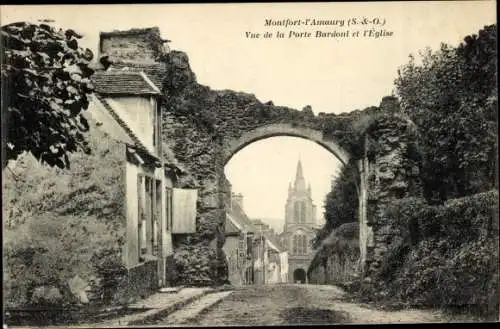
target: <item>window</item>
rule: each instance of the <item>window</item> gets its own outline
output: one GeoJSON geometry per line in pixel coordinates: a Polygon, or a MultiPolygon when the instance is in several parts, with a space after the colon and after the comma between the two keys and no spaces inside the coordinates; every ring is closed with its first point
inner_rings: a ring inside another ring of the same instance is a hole
{"type": "Polygon", "coordinates": [[[236,271],[238,266],[238,253],[234,251],[230,253],[228,254],[230,255],[226,255],[226,259],[228,264],[228,269],[232,272],[236,271]]]}
{"type": "Polygon", "coordinates": [[[160,226],[161,214],[162,209],[161,208],[162,203],[161,194],[161,180],[151,179],[152,189],[154,189],[152,192],[152,197],[155,200],[152,205],[153,219],[152,244],[153,242],[153,255],[157,256],[159,253],[160,229],[159,231],[160,226]]]}
{"type": "Polygon", "coordinates": [[[238,245],[238,249],[237,247],[238,253],[239,255],[245,257],[247,252],[245,244],[245,237],[242,235],[239,236],[238,245]]]}
{"type": "Polygon", "coordinates": [[[301,247],[302,254],[307,254],[307,238],[304,234],[301,238],[302,238],[302,249],[301,247]]]}
{"type": "Polygon", "coordinates": [[[306,205],[305,201],[296,201],[294,204],[294,222],[299,223],[305,223],[306,221],[306,205]]]}
{"type": "Polygon", "coordinates": [[[305,223],[306,221],[306,208],[305,201],[301,201],[300,204],[300,221],[301,223],[305,223]]]}
{"type": "Polygon", "coordinates": [[[161,121],[161,110],[160,106],[156,103],[158,101],[154,101],[156,102],[152,102],[155,104],[155,108],[153,111],[153,137],[153,146],[158,155],[161,155],[161,121]]]}
{"type": "Polygon", "coordinates": [[[138,177],[138,244],[139,260],[142,261],[146,255],[150,255],[157,256],[159,249],[159,221],[161,217],[161,181],[145,175],[139,174],[138,177]]]}
{"type": "Polygon", "coordinates": [[[247,254],[248,258],[249,256],[250,258],[253,253],[253,240],[252,236],[247,236],[246,240],[247,254]]]}
{"type": "Polygon", "coordinates": [[[146,209],[145,185],[145,181],[143,176],[139,175],[138,178],[138,226],[139,224],[138,231],[138,239],[139,259],[141,259],[143,255],[147,254],[146,241],[146,215],[143,210],[146,209]]]}
{"type": "Polygon", "coordinates": [[[292,254],[303,255],[307,254],[307,236],[302,233],[298,233],[293,236],[292,241],[293,248],[292,250],[292,254]]]}
{"type": "Polygon", "coordinates": [[[299,223],[300,221],[300,217],[299,204],[300,203],[296,202],[294,204],[294,222],[299,223]]]}

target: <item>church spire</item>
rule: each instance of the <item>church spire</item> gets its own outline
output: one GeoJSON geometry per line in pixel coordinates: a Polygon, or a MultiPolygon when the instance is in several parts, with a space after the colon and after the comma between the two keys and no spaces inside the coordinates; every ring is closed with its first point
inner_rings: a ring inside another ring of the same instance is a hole
{"type": "Polygon", "coordinates": [[[297,165],[295,183],[294,181],[294,186],[296,191],[303,191],[306,189],[306,185],[303,173],[302,164],[300,158],[299,159],[297,165]]]}
{"type": "Polygon", "coordinates": [[[297,181],[305,178],[303,176],[303,171],[302,166],[300,158],[298,161],[296,173],[296,177],[295,180],[297,181]]]}

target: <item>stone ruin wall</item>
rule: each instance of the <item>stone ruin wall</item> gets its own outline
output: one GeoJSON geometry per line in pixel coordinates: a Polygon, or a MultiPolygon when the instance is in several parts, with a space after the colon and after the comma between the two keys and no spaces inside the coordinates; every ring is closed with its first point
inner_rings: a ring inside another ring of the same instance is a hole
{"type": "Polygon", "coordinates": [[[415,128],[412,123],[403,118],[394,115],[390,115],[378,119],[368,132],[365,141],[366,157],[364,161],[366,165],[367,193],[366,223],[362,223],[360,235],[362,245],[366,246],[364,270],[364,276],[371,279],[375,278],[381,269],[382,261],[388,250],[388,246],[394,237],[401,235],[401,229],[387,219],[384,215],[384,208],[394,200],[412,197],[422,197],[422,185],[419,175],[418,161],[411,156],[416,150],[415,128]]]}
{"type": "MultiPolygon", "coordinates": [[[[337,141],[343,149],[349,149],[351,122],[363,114],[359,111],[337,116],[326,114],[315,116],[307,106],[301,111],[275,105],[271,102],[262,103],[254,95],[228,90],[216,91],[197,83],[195,73],[191,70],[187,55],[179,51],[171,51],[158,58],[155,53],[159,50],[161,40],[156,30],[149,36],[141,39],[137,36],[123,37],[108,40],[104,38],[101,45],[103,51],[112,55],[119,49],[123,60],[138,56],[143,61],[159,60],[166,68],[163,84],[163,142],[171,152],[169,161],[172,157],[186,170],[177,183],[177,187],[198,188],[199,197],[197,208],[197,233],[176,238],[174,258],[178,268],[177,284],[190,284],[207,285],[223,282],[228,274],[222,247],[224,243],[225,205],[230,192],[230,187],[224,174],[224,167],[227,156],[224,149],[229,140],[237,139],[247,132],[268,124],[284,123],[320,131],[329,139],[337,141]],[[144,52],[145,47],[151,50],[144,52]]],[[[408,144],[412,141],[407,122],[403,120],[393,120],[388,117],[384,120],[379,120],[376,129],[372,129],[365,140],[365,158],[358,162],[362,173],[360,213],[362,220],[360,232],[361,244],[366,246],[366,272],[376,270],[381,256],[385,251],[384,243],[391,234],[390,223],[384,223],[383,205],[393,199],[421,193],[413,182],[419,171],[404,158],[403,154],[408,144]]]]}

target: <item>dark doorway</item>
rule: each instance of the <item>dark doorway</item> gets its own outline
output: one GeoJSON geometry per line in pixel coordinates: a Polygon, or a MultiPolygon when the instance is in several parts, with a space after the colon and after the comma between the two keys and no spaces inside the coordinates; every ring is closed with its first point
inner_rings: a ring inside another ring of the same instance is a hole
{"type": "Polygon", "coordinates": [[[295,270],[294,269],[293,276],[294,283],[305,283],[306,281],[306,273],[304,269],[300,268],[299,268],[295,270]]]}

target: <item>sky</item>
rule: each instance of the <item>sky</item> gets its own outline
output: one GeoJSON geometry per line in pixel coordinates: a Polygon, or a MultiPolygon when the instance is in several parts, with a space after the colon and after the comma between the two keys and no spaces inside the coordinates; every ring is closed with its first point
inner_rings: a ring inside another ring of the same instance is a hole
{"type": "MultiPolygon", "coordinates": [[[[79,44],[92,50],[97,54],[99,32],[158,26],[164,38],[171,40],[170,48],[186,52],[199,83],[209,86],[213,89],[229,89],[251,93],[264,103],[272,99],[274,104],[300,109],[311,104],[314,113],[325,112],[342,113],[379,104],[383,96],[392,94],[398,67],[408,62],[409,56],[427,47],[435,49],[443,42],[457,46],[467,34],[475,33],[485,25],[496,23],[496,1],[464,1],[416,2],[300,3],[233,4],[72,5],[0,6],[0,20],[2,25],[18,21],[56,20],[53,24],[65,28],[71,28],[84,35],[79,44]],[[272,24],[286,19],[293,21],[319,20],[338,21],[336,26],[277,26],[272,24]],[[349,37],[315,38],[316,31],[336,33],[350,32],[349,37]],[[382,26],[374,24],[359,25],[364,18],[386,23],[382,26]],[[313,37],[289,38],[290,30],[294,36],[309,32],[313,37]],[[377,38],[363,36],[375,32],[385,36],[377,38]],[[260,34],[260,38],[247,38],[247,32],[260,34]],[[277,31],[284,33],[285,38],[276,38],[277,31]],[[354,17],[358,24],[348,26],[354,17]],[[265,32],[272,34],[271,38],[262,37],[265,32]],[[266,20],[271,20],[271,26],[266,26],[266,20]],[[357,30],[362,37],[354,37],[357,30]]],[[[278,218],[272,225],[280,226],[279,218],[283,217],[288,181],[293,179],[297,160],[302,157],[306,179],[310,179],[319,216],[322,202],[329,187],[331,174],[338,172],[339,163],[333,156],[314,143],[289,137],[266,139],[252,144],[241,150],[225,167],[235,191],[244,194],[247,213],[252,217],[278,218]]]]}
{"type": "Polygon", "coordinates": [[[322,215],[323,211],[322,207],[325,196],[331,188],[331,181],[341,166],[340,162],[327,150],[311,141],[296,137],[274,137],[255,142],[244,148],[233,156],[225,168],[226,176],[231,183],[234,191],[243,194],[243,207],[246,213],[252,218],[262,218],[278,232],[282,231],[284,222],[284,216],[289,184],[294,182],[298,160],[302,163],[304,177],[307,184],[311,185],[312,198],[317,207],[317,216],[321,223],[324,223],[322,215]]]}

